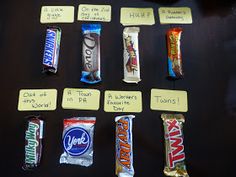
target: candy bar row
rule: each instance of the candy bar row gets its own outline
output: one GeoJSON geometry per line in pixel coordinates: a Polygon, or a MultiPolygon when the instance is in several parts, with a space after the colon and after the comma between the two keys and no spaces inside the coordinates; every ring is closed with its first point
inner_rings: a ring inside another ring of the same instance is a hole
{"type": "MultiPolygon", "coordinates": [[[[83,36],[82,49],[82,70],[81,81],[90,84],[95,84],[101,81],[100,57],[100,46],[101,24],[82,24],[82,32],[83,36]]],[[[123,51],[124,65],[123,63],[124,71],[124,82],[129,83],[137,83],[141,81],[140,74],[139,50],[138,43],[138,35],[140,31],[140,27],[126,27],[123,31],[123,51]]],[[[182,32],[182,28],[172,28],[167,31],[168,62],[168,76],[174,79],[178,79],[183,77],[182,60],[181,52],[180,47],[180,41],[182,32]]],[[[53,26],[47,28],[46,35],[45,45],[43,57],[43,72],[47,72],[56,73],[58,68],[59,55],[61,36],[62,30],[58,27],[53,26]]]]}
{"type": "MultiPolygon", "coordinates": [[[[75,117],[64,119],[63,126],[64,127],[62,136],[63,152],[61,155],[59,162],[62,164],[68,164],[79,165],[87,167],[93,164],[93,141],[96,119],[95,117],[75,117]]],[[[183,139],[183,126],[185,119],[182,114],[162,114],[161,117],[163,121],[164,128],[164,132],[166,159],[164,171],[164,174],[168,176],[188,176],[185,163],[185,157],[183,139]]],[[[116,135],[115,143],[116,165],[116,175],[120,177],[133,177],[134,175],[133,159],[132,126],[132,121],[135,116],[133,115],[115,116],[116,128],[115,127],[116,135]]],[[[25,133],[25,159],[23,169],[27,170],[31,170],[39,166],[42,153],[42,143],[44,122],[40,116],[27,116],[28,123],[25,133]]]]}

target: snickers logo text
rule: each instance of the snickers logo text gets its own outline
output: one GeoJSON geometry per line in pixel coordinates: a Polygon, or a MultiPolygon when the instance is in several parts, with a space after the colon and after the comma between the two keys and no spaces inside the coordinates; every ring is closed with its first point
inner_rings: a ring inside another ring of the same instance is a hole
{"type": "Polygon", "coordinates": [[[116,154],[118,159],[120,163],[120,164],[129,169],[131,168],[131,139],[129,131],[129,121],[124,118],[122,119],[120,119],[117,123],[116,133],[117,137],[116,142],[117,150],[116,154]]]}
{"type": "Polygon", "coordinates": [[[175,120],[170,120],[166,121],[167,129],[166,137],[165,138],[169,141],[169,145],[168,160],[169,164],[167,165],[171,168],[174,168],[176,163],[179,162],[184,161],[185,157],[183,141],[183,137],[182,132],[180,125],[177,120],[173,119],[175,120]]]}
{"type": "Polygon", "coordinates": [[[43,60],[43,64],[49,66],[53,66],[53,63],[56,50],[55,51],[56,47],[56,32],[52,30],[47,30],[45,45],[43,60]]]}

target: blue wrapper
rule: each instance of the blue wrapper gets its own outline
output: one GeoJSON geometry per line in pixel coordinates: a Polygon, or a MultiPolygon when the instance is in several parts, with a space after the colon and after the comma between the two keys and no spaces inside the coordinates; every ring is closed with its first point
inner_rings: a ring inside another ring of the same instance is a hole
{"type": "Polygon", "coordinates": [[[83,43],[82,46],[82,71],[81,82],[84,82],[90,84],[95,84],[101,81],[100,70],[100,39],[101,25],[99,24],[82,24],[83,43]]]}
{"type": "Polygon", "coordinates": [[[133,145],[132,126],[132,119],[136,117],[133,115],[125,115],[123,116],[118,116],[115,118],[116,126],[116,171],[115,169],[117,177],[133,177],[135,172],[134,173],[133,160],[133,145]]]}
{"type": "Polygon", "coordinates": [[[43,58],[43,72],[48,72],[55,73],[57,72],[59,56],[60,45],[61,37],[61,29],[58,27],[54,26],[50,27],[52,26],[48,27],[47,27],[45,43],[43,58]]]}

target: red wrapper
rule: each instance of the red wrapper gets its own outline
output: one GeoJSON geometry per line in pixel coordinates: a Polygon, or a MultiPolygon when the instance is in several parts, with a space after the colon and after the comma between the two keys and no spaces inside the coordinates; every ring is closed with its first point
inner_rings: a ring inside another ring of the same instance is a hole
{"type": "Polygon", "coordinates": [[[180,42],[182,31],[183,31],[182,28],[172,28],[167,31],[167,39],[168,57],[168,76],[175,79],[183,78],[183,77],[182,58],[180,46],[180,42]]]}

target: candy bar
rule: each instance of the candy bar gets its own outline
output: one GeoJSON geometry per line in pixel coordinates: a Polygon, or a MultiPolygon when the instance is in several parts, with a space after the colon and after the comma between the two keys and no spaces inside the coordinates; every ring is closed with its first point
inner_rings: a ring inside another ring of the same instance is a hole
{"type": "Polygon", "coordinates": [[[23,167],[24,170],[30,170],[35,168],[39,166],[42,154],[42,145],[43,133],[43,129],[44,121],[39,118],[41,117],[37,116],[31,116],[27,117],[27,128],[25,132],[25,159],[23,167]]]}
{"type": "Polygon", "coordinates": [[[89,84],[93,84],[97,83],[101,81],[100,70],[100,39],[101,25],[99,24],[83,24],[82,27],[83,38],[82,51],[82,67],[83,65],[82,71],[81,82],[84,82],[89,84]]]}
{"type": "Polygon", "coordinates": [[[167,31],[167,39],[168,57],[168,75],[170,78],[177,79],[183,78],[182,60],[180,45],[180,41],[182,32],[182,28],[172,28],[167,31]]]}
{"type": "Polygon", "coordinates": [[[48,27],[46,31],[46,36],[44,52],[43,59],[43,72],[47,72],[56,73],[58,68],[59,52],[60,48],[61,34],[61,29],[58,27],[52,26],[54,27],[48,27]]]}
{"type": "Polygon", "coordinates": [[[93,164],[93,140],[94,128],[96,120],[96,118],[94,117],[73,117],[75,118],[64,119],[63,141],[64,152],[62,154],[60,158],[60,163],[79,165],[87,167],[93,164]]]}
{"type": "Polygon", "coordinates": [[[138,27],[126,27],[123,32],[123,36],[124,54],[124,77],[123,81],[127,83],[137,83],[141,81],[140,76],[140,72],[139,55],[138,38],[138,34],[140,30],[140,28],[138,27]]]}
{"type": "Polygon", "coordinates": [[[136,116],[132,115],[128,115],[124,116],[119,116],[115,118],[116,126],[116,175],[119,177],[132,177],[134,176],[133,159],[133,149],[132,130],[132,119],[136,116]]]}
{"type": "Polygon", "coordinates": [[[175,176],[173,177],[179,176],[188,177],[188,174],[186,168],[185,161],[185,157],[183,139],[184,141],[183,132],[183,125],[185,120],[183,115],[181,114],[162,114],[161,117],[163,121],[165,137],[165,144],[166,160],[166,164],[164,170],[164,174],[167,176],[175,176]]]}

